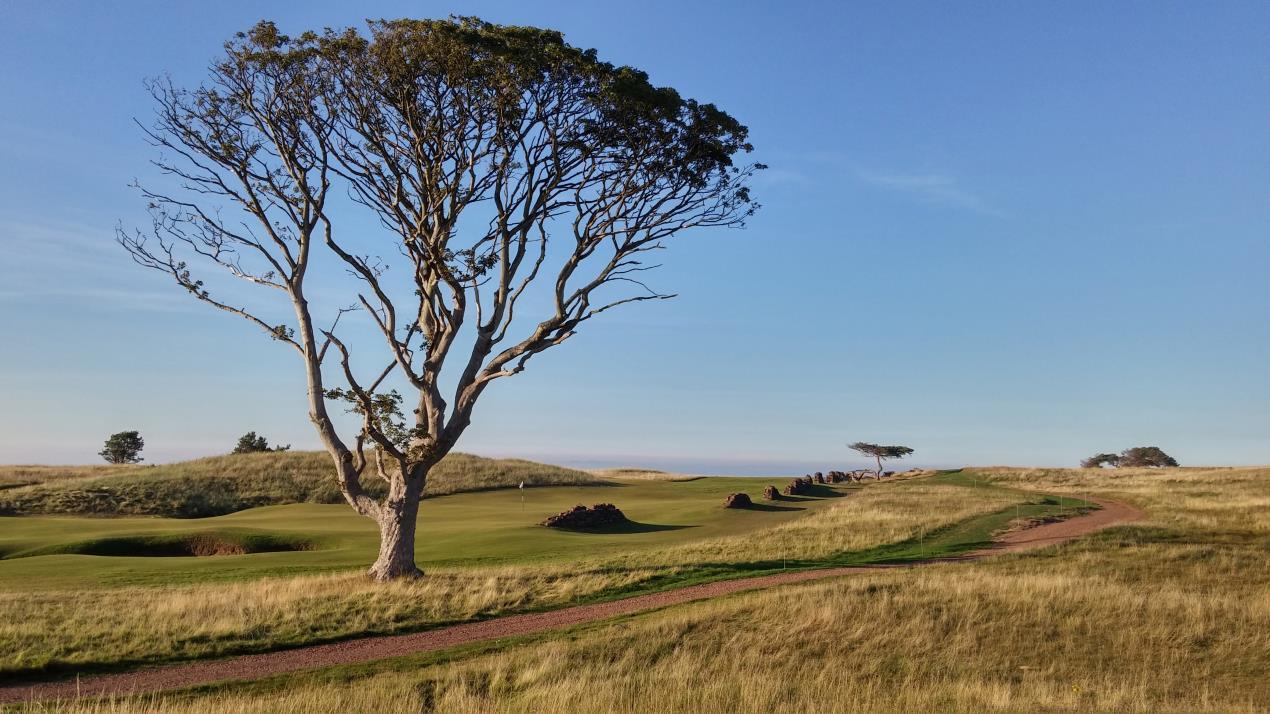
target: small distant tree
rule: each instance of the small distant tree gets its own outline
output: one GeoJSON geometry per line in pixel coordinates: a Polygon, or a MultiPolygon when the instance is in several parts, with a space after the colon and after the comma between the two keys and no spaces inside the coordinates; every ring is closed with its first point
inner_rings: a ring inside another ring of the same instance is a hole
{"type": "Polygon", "coordinates": [[[875,458],[877,466],[877,476],[880,478],[883,471],[882,460],[903,458],[913,453],[913,449],[905,446],[893,445],[882,445],[864,442],[856,442],[848,445],[850,449],[867,456],[875,458]]]}
{"type": "Polygon", "coordinates": [[[250,431],[240,437],[232,453],[237,454],[267,452],[280,452],[289,450],[290,445],[281,445],[270,447],[267,440],[264,436],[258,436],[255,431],[250,431]]]}
{"type": "Polygon", "coordinates": [[[1081,468],[1101,468],[1105,466],[1115,467],[1120,464],[1120,456],[1113,453],[1100,453],[1080,461],[1081,468]]]}
{"type": "Polygon", "coordinates": [[[114,464],[128,464],[137,463],[143,460],[139,455],[144,446],[144,440],[136,430],[115,433],[106,440],[103,450],[99,454],[108,462],[114,464]]]}
{"type": "Polygon", "coordinates": [[[1146,446],[1144,447],[1135,447],[1124,450],[1119,456],[1118,465],[1122,467],[1150,467],[1154,468],[1175,467],[1179,466],[1178,462],[1159,448],[1155,446],[1146,446]]]}

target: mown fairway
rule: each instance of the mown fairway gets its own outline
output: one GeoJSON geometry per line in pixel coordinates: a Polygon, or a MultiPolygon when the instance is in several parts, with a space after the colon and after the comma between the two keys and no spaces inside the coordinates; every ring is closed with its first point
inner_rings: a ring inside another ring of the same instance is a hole
{"type": "MultiPolygon", "coordinates": [[[[177,583],[328,571],[364,567],[375,558],[379,534],[373,523],[342,504],[293,504],[257,508],[217,517],[198,519],[37,516],[0,519],[0,588],[11,589],[177,583]],[[199,557],[128,557],[127,553],[145,551],[147,546],[188,535],[208,536],[234,542],[255,536],[310,546],[308,550],[199,557]],[[108,549],[121,555],[79,555],[108,549]]],[[[426,500],[419,526],[417,557],[423,567],[453,565],[475,566],[557,561],[619,550],[666,546],[697,539],[735,534],[776,525],[823,506],[858,486],[822,487],[816,497],[791,497],[779,503],[740,511],[721,508],[725,495],[734,491],[750,491],[756,500],[764,480],[728,478],[704,478],[690,481],[612,481],[596,486],[511,489],[450,495],[426,500]],[[634,523],[631,527],[604,533],[567,532],[536,525],[546,516],[575,505],[615,502],[634,523]]]]}

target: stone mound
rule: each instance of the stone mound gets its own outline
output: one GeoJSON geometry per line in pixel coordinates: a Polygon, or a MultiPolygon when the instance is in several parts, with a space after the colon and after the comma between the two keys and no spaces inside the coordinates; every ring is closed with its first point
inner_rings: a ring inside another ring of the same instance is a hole
{"type": "Polygon", "coordinates": [[[734,509],[743,508],[747,508],[753,505],[752,501],[748,495],[744,493],[733,493],[726,496],[724,507],[734,509]]]}
{"type": "Polygon", "coordinates": [[[763,498],[766,500],[777,500],[779,497],[779,493],[776,487],[771,485],[769,485],[763,488],[763,498]]]}
{"type": "Polygon", "coordinates": [[[588,507],[580,505],[547,518],[540,525],[556,528],[587,530],[629,523],[625,515],[614,504],[602,503],[588,507]]]}
{"type": "Polygon", "coordinates": [[[804,478],[797,478],[790,481],[784,488],[783,493],[787,495],[799,495],[807,493],[812,485],[810,477],[804,478]]]}

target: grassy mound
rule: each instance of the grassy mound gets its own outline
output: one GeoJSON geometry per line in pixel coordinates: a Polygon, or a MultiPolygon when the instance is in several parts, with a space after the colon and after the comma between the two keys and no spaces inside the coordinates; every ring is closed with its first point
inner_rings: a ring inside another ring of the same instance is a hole
{"type": "MultiPolygon", "coordinates": [[[[284,452],[219,456],[160,466],[136,466],[97,469],[72,467],[11,469],[10,487],[0,489],[0,515],[49,514],[103,515],[153,515],[190,518],[220,515],[261,506],[294,503],[336,503],[341,501],[330,458],[325,452],[284,452]]],[[[581,485],[600,482],[596,477],[580,471],[515,459],[491,459],[456,453],[446,457],[430,474],[426,496],[517,486],[522,481],[529,485],[581,485]]],[[[375,477],[364,478],[365,486],[373,493],[384,490],[384,483],[375,477]]]]}

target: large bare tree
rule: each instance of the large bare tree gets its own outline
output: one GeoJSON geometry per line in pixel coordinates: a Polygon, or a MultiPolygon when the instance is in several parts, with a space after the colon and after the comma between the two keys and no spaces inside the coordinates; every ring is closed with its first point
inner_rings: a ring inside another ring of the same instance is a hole
{"type": "Polygon", "coordinates": [[[204,85],[186,90],[165,79],[149,84],[157,106],[155,125],[145,127],[169,188],[142,187],[153,219],[149,229],[119,233],[119,240],[139,264],[168,274],[195,298],[254,324],[299,355],[307,382],[308,414],[333,461],[342,495],[355,510],[379,523],[382,547],[369,573],[379,580],[422,575],[414,560],[416,520],[429,471],[456,443],[471,421],[475,404],[490,383],[521,372],[532,357],[569,339],[584,322],[621,304],[672,297],[646,287],[647,255],[687,228],[740,225],[755,209],[746,182],[761,165],[734,161],[751,150],[746,128],[721,110],[652,85],[641,71],[601,62],[594,51],[570,47],[556,31],[493,25],[476,19],[372,21],[366,34],[353,29],[286,37],[267,21],[227,43],[204,85]],[[213,267],[286,298],[294,317],[280,322],[211,286],[196,268],[213,267]],[[367,343],[349,340],[340,318],[351,311],[365,314],[378,338],[381,362],[368,370],[367,343]],[[356,286],[342,302],[311,278],[324,265],[328,273],[347,273],[356,286]],[[361,427],[342,437],[328,401],[356,415],[361,427]],[[371,232],[353,215],[359,206],[376,219],[371,232]],[[316,315],[310,293],[335,307],[316,315]],[[363,479],[382,479],[384,486],[372,490],[363,479]]]}

